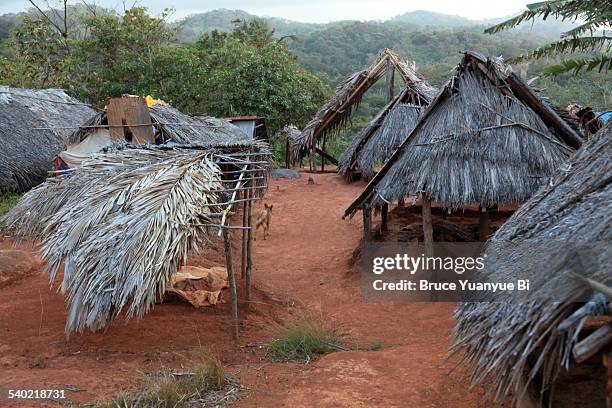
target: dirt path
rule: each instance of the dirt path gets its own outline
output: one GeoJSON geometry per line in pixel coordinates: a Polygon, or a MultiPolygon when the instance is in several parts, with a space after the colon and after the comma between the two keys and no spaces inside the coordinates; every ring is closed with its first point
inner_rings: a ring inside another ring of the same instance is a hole
{"type": "MultiPolygon", "coordinates": [[[[265,201],[274,205],[270,239],[255,241],[255,280],[259,289],[255,309],[242,323],[239,348],[232,344],[228,329],[229,309],[227,304],[212,308],[197,310],[180,303],[160,304],[139,323],[133,321],[125,325],[119,320],[104,333],[74,335],[67,341],[64,335],[66,312],[65,299],[48,286],[47,277],[38,272],[0,291],[0,387],[56,388],[69,386],[76,391],[69,396],[79,402],[110,398],[120,390],[141,381],[143,372],[179,367],[202,351],[200,344],[217,356],[246,387],[237,403],[238,407],[473,407],[481,405],[478,393],[469,392],[465,383],[448,374],[452,365],[444,361],[450,342],[453,304],[365,303],[361,300],[358,277],[348,262],[361,237],[361,219],[342,221],[341,214],[362,188],[363,184],[346,185],[336,174],[316,174],[316,185],[309,185],[305,176],[298,180],[272,180],[265,201]],[[347,343],[356,351],[335,353],[310,364],[274,364],[263,359],[262,351],[247,346],[251,343],[268,342],[273,335],[275,322],[286,319],[288,313],[304,310],[324,317],[347,333],[347,343]],[[384,348],[378,351],[365,351],[375,344],[384,348]]],[[[11,241],[0,239],[0,249],[10,248],[11,241]]],[[[19,247],[30,256],[35,250],[26,245],[19,247]]],[[[204,255],[192,261],[204,263],[204,255]]]]}
{"type": "Polygon", "coordinates": [[[300,180],[272,182],[265,201],[274,204],[271,239],[256,243],[257,279],[264,282],[272,292],[297,300],[309,309],[323,314],[349,333],[348,340],[354,348],[369,349],[373,344],[383,345],[383,350],[333,353],[298,372],[295,366],[285,371],[274,365],[263,369],[251,391],[239,406],[338,407],[479,407],[479,395],[468,391],[465,383],[448,374],[453,365],[445,362],[450,341],[453,305],[417,303],[364,303],[361,298],[357,272],[348,262],[362,235],[361,219],[341,220],[344,210],[363,188],[361,183],[348,185],[335,174],[314,175],[316,185],[307,185],[305,174],[300,180]]]}

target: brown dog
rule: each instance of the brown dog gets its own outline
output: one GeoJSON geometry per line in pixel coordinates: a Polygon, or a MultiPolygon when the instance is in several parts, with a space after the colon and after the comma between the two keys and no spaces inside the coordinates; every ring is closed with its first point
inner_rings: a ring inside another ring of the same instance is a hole
{"type": "MultiPolygon", "coordinates": [[[[263,227],[264,233],[264,241],[269,234],[269,231],[273,205],[271,205],[264,203],[264,207],[257,217],[255,223],[256,229],[256,233],[259,228],[260,226],[263,227]]],[[[256,240],[256,234],[255,235],[256,240]]]]}

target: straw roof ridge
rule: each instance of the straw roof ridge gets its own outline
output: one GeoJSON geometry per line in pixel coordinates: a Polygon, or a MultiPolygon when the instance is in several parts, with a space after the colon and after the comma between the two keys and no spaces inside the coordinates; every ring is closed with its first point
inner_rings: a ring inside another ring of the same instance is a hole
{"type": "Polygon", "coordinates": [[[351,215],[367,201],[374,205],[404,198],[409,195],[427,192],[431,199],[447,207],[459,208],[472,204],[490,207],[508,203],[521,203],[530,197],[537,189],[580,145],[582,140],[574,130],[556,114],[554,110],[512,72],[511,68],[500,59],[487,59],[475,53],[466,53],[454,74],[421,116],[414,129],[360,196],[347,210],[345,216],[351,215]]]}
{"type": "Polygon", "coordinates": [[[358,106],[365,92],[385,74],[387,70],[388,63],[392,64],[400,74],[415,97],[428,102],[437,91],[427,84],[423,78],[416,70],[415,65],[401,60],[398,56],[388,49],[384,49],[370,67],[347,76],[335,89],[330,100],[323,105],[303,130],[301,135],[293,146],[293,156],[302,157],[307,154],[320,138],[328,134],[335,135],[350,119],[353,112],[358,106]]]}
{"type": "Polygon", "coordinates": [[[573,272],[609,286],[612,282],[608,268],[612,261],[612,250],[609,243],[612,239],[612,216],[608,209],[612,194],[612,125],[608,124],[581,148],[557,175],[514,214],[496,233],[488,244],[485,253],[493,262],[475,276],[475,280],[499,282],[518,277],[530,279],[531,289],[515,302],[505,304],[500,297],[486,292],[469,303],[462,303],[456,311],[453,353],[458,353],[472,371],[472,384],[489,383],[491,393],[499,400],[510,395],[515,401],[529,383],[523,381],[539,376],[540,391],[551,390],[561,368],[572,365],[572,349],[578,339],[585,318],[580,319],[566,331],[558,330],[558,325],[583,305],[577,301],[592,296],[582,281],[572,278],[567,272],[573,272]],[[567,249],[577,247],[574,253],[567,249]],[[560,262],[549,262],[556,258],[560,262]]]}
{"type": "Polygon", "coordinates": [[[52,167],[54,157],[65,148],[71,132],[62,127],[79,124],[95,113],[94,109],[72,98],[61,89],[44,89],[38,90],[14,88],[0,86],[0,138],[3,143],[0,153],[0,194],[11,191],[22,192],[44,181],[52,167]]]}

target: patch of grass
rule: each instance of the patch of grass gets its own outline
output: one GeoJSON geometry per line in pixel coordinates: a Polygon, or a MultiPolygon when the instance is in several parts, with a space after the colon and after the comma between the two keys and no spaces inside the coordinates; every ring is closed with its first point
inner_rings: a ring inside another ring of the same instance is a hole
{"type": "Polygon", "coordinates": [[[340,336],[337,331],[326,327],[319,322],[304,321],[294,325],[285,327],[279,330],[279,336],[269,344],[268,355],[273,361],[309,361],[321,355],[336,351],[340,348],[340,336]]]}
{"type": "Polygon", "coordinates": [[[112,401],[105,401],[88,406],[94,408],[186,408],[192,405],[193,401],[206,399],[208,394],[225,388],[228,384],[224,368],[218,359],[208,356],[203,356],[201,361],[193,365],[188,372],[183,373],[167,372],[156,373],[146,381],[143,386],[119,393],[112,401]]]}
{"type": "Polygon", "coordinates": [[[369,349],[369,351],[377,351],[381,350],[385,348],[384,344],[377,342],[373,342],[375,343],[370,344],[369,349]]]}
{"type": "Polygon", "coordinates": [[[0,218],[4,215],[14,207],[18,203],[22,196],[22,194],[8,193],[9,194],[0,195],[0,218]]]}

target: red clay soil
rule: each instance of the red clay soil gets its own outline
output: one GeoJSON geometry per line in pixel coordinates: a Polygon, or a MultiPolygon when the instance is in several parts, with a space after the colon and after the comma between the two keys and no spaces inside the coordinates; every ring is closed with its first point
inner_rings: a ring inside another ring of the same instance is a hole
{"type": "MultiPolygon", "coordinates": [[[[220,359],[245,387],[236,406],[245,407],[468,407],[488,406],[480,391],[471,391],[457,373],[450,373],[453,363],[446,360],[451,338],[453,304],[431,303],[367,303],[361,300],[358,275],[349,262],[362,234],[360,216],[350,220],[341,220],[344,210],[363,188],[363,183],[348,185],[336,174],[314,174],[315,185],[308,184],[308,175],[296,180],[272,180],[265,201],[274,205],[270,238],[263,240],[261,231],[254,245],[254,278],[257,289],[251,314],[241,307],[241,336],[238,346],[231,342],[228,304],[196,310],[185,304],[175,302],[161,304],[139,322],[117,322],[104,333],[74,334],[66,341],[64,329],[67,307],[64,297],[49,287],[47,277],[39,272],[0,290],[0,388],[70,388],[79,391],[68,394],[73,401],[83,402],[112,398],[120,390],[139,383],[146,372],[167,368],[181,368],[205,348],[220,359]],[[256,345],[270,341],[280,323],[306,314],[318,316],[346,333],[345,342],[353,351],[333,353],[309,364],[270,363],[256,345]],[[382,350],[368,351],[374,345],[382,350]]],[[[25,243],[17,248],[32,256],[36,251],[25,243]]],[[[205,254],[194,258],[190,264],[204,264],[205,254]]],[[[12,249],[10,240],[0,241],[0,249],[12,249]]]]}

